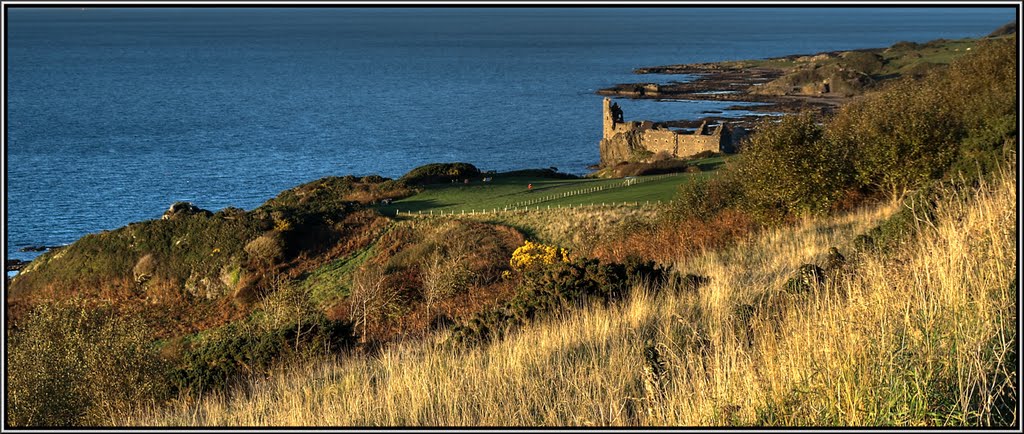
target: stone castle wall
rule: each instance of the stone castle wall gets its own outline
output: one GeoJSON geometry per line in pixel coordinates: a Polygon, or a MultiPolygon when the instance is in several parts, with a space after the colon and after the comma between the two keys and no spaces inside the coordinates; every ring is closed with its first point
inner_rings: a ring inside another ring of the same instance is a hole
{"type": "Polygon", "coordinates": [[[601,165],[608,165],[628,160],[637,154],[665,152],[676,158],[684,158],[704,151],[721,152],[729,151],[731,147],[731,136],[725,125],[719,125],[710,131],[705,122],[693,133],[680,132],[656,126],[653,122],[647,121],[639,122],[635,121],[627,122],[622,121],[621,110],[611,104],[610,98],[604,98],[603,107],[603,137],[600,144],[601,165]]]}

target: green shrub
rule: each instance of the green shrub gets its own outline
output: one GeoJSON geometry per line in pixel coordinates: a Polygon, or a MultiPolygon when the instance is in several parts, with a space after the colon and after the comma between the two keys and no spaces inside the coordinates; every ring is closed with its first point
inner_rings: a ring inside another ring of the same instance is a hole
{"type": "Polygon", "coordinates": [[[845,106],[828,126],[829,141],[858,151],[853,157],[859,184],[897,196],[929,180],[943,177],[955,161],[961,170],[979,164],[991,171],[990,162],[997,159],[1008,139],[1016,135],[1016,56],[1013,42],[1000,40],[980,43],[972,53],[957,59],[944,72],[929,75],[920,80],[907,78],[896,81],[882,91],[870,94],[845,106]]]}
{"type": "Polygon", "coordinates": [[[1001,163],[1009,158],[1011,153],[1016,151],[1017,143],[1017,118],[1015,114],[995,116],[988,119],[976,128],[969,132],[967,137],[963,140],[956,157],[947,172],[947,178],[951,177],[962,176],[966,179],[973,180],[980,179],[996,172],[1001,163]]]}
{"type": "Polygon", "coordinates": [[[339,351],[352,345],[353,328],[350,322],[328,320],[322,315],[294,318],[276,327],[262,327],[254,326],[251,319],[234,323],[185,339],[179,362],[173,372],[173,383],[180,393],[203,393],[224,389],[249,376],[266,374],[268,369],[288,358],[339,351]]]}
{"type": "Polygon", "coordinates": [[[911,239],[917,232],[922,221],[934,221],[939,191],[936,183],[930,183],[904,198],[898,211],[884,220],[864,234],[858,235],[854,240],[854,247],[861,251],[871,250],[885,252],[890,251],[911,239]]]}
{"type": "Polygon", "coordinates": [[[505,172],[501,172],[501,176],[512,177],[534,177],[554,179],[577,179],[581,177],[566,173],[558,172],[556,167],[549,167],[551,168],[531,169],[524,169],[505,172]]]}
{"type": "Polygon", "coordinates": [[[942,65],[926,61],[919,61],[905,65],[899,69],[899,72],[902,76],[914,78],[921,78],[934,71],[942,65]]]}
{"type": "Polygon", "coordinates": [[[91,306],[79,300],[69,300],[40,305],[27,315],[9,335],[7,359],[7,417],[10,425],[21,427],[64,426],[95,426],[109,423],[111,416],[122,414],[141,405],[159,402],[168,396],[168,366],[155,349],[145,325],[138,317],[114,311],[108,306],[91,306]]]}
{"type": "Polygon", "coordinates": [[[825,139],[823,129],[809,112],[794,116],[787,116],[777,123],[770,121],[762,122],[756,134],[752,136],[738,160],[735,168],[737,178],[742,185],[744,204],[753,214],[767,221],[777,220],[786,215],[806,213],[824,213],[840,198],[845,187],[851,183],[853,172],[850,157],[852,152],[849,146],[825,139]]]}
{"type": "Polygon", "coordinates": [[[905,41],[900,41],[893,44],[890,48],[890,50],[894,50],[904,51],[915,50],[919,48],[921,45],[915,42],[905,41]]]}
{"type": "Polygon", "coordinates": [[[859,183],[897,196],[924,181],[940,176],[954,159],[963,129],[951,107],[941,93],[933,91],[912,80],[901,80],[894,83],[883,92],[869,94],[843,108],[830,127],[830,141],[842,147],[856,150],[855,163],[859,183]]]}
{"type": "Polygon", "coordinates": [[[403,176],[401,180],[411,185],[416,185],[433,184],[447,182],[469,178],[479,177],[481,173],[473,164],[456,162],[457,163],[434,163],[421,166],[415,168],[403,176]]]}
{"type": "Polygon", "coordinates": [[[736,179],[734,172],[726,170],[711,178],[697,178],[681,185],[677,193],[667,208],[669,216],[676,220],[684,220],[693,218],[703,221],[708,221],[724,209],[737,206],[741,203],[743,196],[743,185],[736,179]]]}
{"type": "Polygon", "coordinates": [[[866,51],[849,51],[841,54],[840,64],[847,68],[870,75],[873,75],[880,71],[883,66],[883,62],[881,57],[874,53],[866,51]]]}
{"type": "MultiPolygon", "coordinates": [[[[766,223],[783,221],[795,215],[850,209],[859,202],[883,194],[897,199],[938,179],[950,180],[960,177],[971,183],[997,170],[1000,162],[1012,157],[1017,145],[1016,75],[1017,60],[1013,39],[984,41],[971,52],[921,78],[903,77],[842,107],[835,116],[819,124],[808,114],[787,117],[776,123],[765,120],[748,140],[739,157],[712,179],[684,184],[669,209],[671,215],[683,220],[691,218],[708,221],[729,208],[739,208],[766,223]]],[[[907,230],[910,217],[900,214],[861,239],[861,244],[871,244],[869,238],[884,245],[907,230]]],[[[824,67],[780,78],[781,82],[819,79],[829,70],[824,67]]],[[[852,54],[841,60],[873,63],[875,59],[852,54]]]]}
{"type": "Polygon", "coordinates": [[[784,286],[785,291],[792,293],[801,293],[808,292],[824,282],[826,275],[824,270],[815,264],[803,264],[798,269],[793,276],[788,279],[784,286]]]}

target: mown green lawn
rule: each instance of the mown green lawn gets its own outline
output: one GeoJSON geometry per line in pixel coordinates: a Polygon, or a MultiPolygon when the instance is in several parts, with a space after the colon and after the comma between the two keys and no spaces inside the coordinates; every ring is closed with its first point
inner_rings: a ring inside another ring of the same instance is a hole
{"type": "MultiPolygon", "coordinates": [[[[698,177],[710,176],[714,171],[708,170],[702,172],[634,177],[632,184],[624,187],[627,179],[558,179],[516,174],[509,175],[495,174],[492,181],[485,183],[478,179],[472,179],[469,184],[438,184],[426,186],[423,192],[377,208],[385,215],[395,215],[396,211],[429,214],[470,212],[485,210],[498,210],[538,206],[543,207],[574,206],[607,203],[637,202],[641,205],[648,202],[667,201],[673,197],[681,184],[698,177]],[[529,184],[533,185],[532,190],[528,189],[529,184]]],[[[722,161],[722,156],[699,161],[701,167],[707,169],[717,169],[722,161]]]]}

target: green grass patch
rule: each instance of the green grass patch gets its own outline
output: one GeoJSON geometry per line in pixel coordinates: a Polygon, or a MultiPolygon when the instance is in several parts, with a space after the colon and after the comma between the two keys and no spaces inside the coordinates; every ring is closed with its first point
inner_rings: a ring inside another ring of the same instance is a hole
{"type": "Polygon", "coordinates": [[[675,194],[679,185],[698,177],[708,177],[720,168],[728,157],[716,156],[695,162],[704,172],[631,177],[636,181],[628,186],[623,186],[627,179],[606,179],[586,178],[568,179],[546,176],[542,173],[517,172],[509,174],[495,174],[491,182],[485,183],[475,179],[468,184],[461,183],[429,184],[418,194],[378,207],[380,213],[393,217],[397,212],[448,213],[468,213],[484,210],[522,208],[526,206],[574,206],[607,203],[669,201],[675,194]],[[527,187],[532,184],[532,190],[527,187]]]}
{"type": "Polygon", "coordinates": [[[479,180],[473,180],[468,184],[437,184],[426,186],[423,192],[378,208],[383,215],[395,215],[396,210],[403,212],[433,211],[456,212],[486,209],[501,208],[555,194],[559,194],[617,184],[621,184],[622,180],[570,179],[555,179],[532,176],[504,176],[496,174],[491,182],[484,183],[479,180]],[[532,190],[528,189],[529,184],[533,186],[532,190]]]}
{"type": "MultiPolygon", "coordinates": [[[[554,207],[579,206],[633,202],[642,204],[670,201],[678,191],[679,186],[698,178],[707,178],[713,176],[713,172],[699,172],[664,176],[659,179],[639,183],[625,187],[611,188],[601,191],[544,202],[538,205],[542,207],[550,206],[554,207]]],[[[639,180],[646,178],[659,178],[657,176],[649,177],[635,177],[639,180]]]]}
{"type": "Polygon", "coordinates": [[[366,248],[359,250],[348,256],[330,262],[311,272],[302,283],[304,289],[308,292],[311,302],[320,305],[349,295],[351,284],[351,275],[355,270],[374,254],[374,246],[370,245],[366,248]]]}

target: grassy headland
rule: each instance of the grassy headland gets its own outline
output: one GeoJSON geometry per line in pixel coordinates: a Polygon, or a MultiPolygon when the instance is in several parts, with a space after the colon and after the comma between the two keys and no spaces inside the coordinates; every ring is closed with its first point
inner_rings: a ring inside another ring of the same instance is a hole
{"type": "Polygon", "coordinates": [[[400,179],[331,177],[294,187],[252,211],[229,209],[211,213],[184,207],[164,218],[86,237],[66,248],[45,253],[9,283],[8,418],[14,426],[93,425],[918,425],[1011,425],[1017,420],[1016,241],[1017,58],[1013,40],[982,41],[966,55],[921,77],[905,76],[859,97],[823,120],[806,114],[762,123],[737,156],[711,170],[652,179],[579,179],[545,171],[487,175],[464,163],[420,167],[400,179]],[[548,197],[541,210],[438,217],[441,211],[495,209],[548,197]],[[576,203],[641,202],[635,205],[568,207],[576,203]],[[405,208],[427,211],[427,218],[392,215],[405,208]]]}

